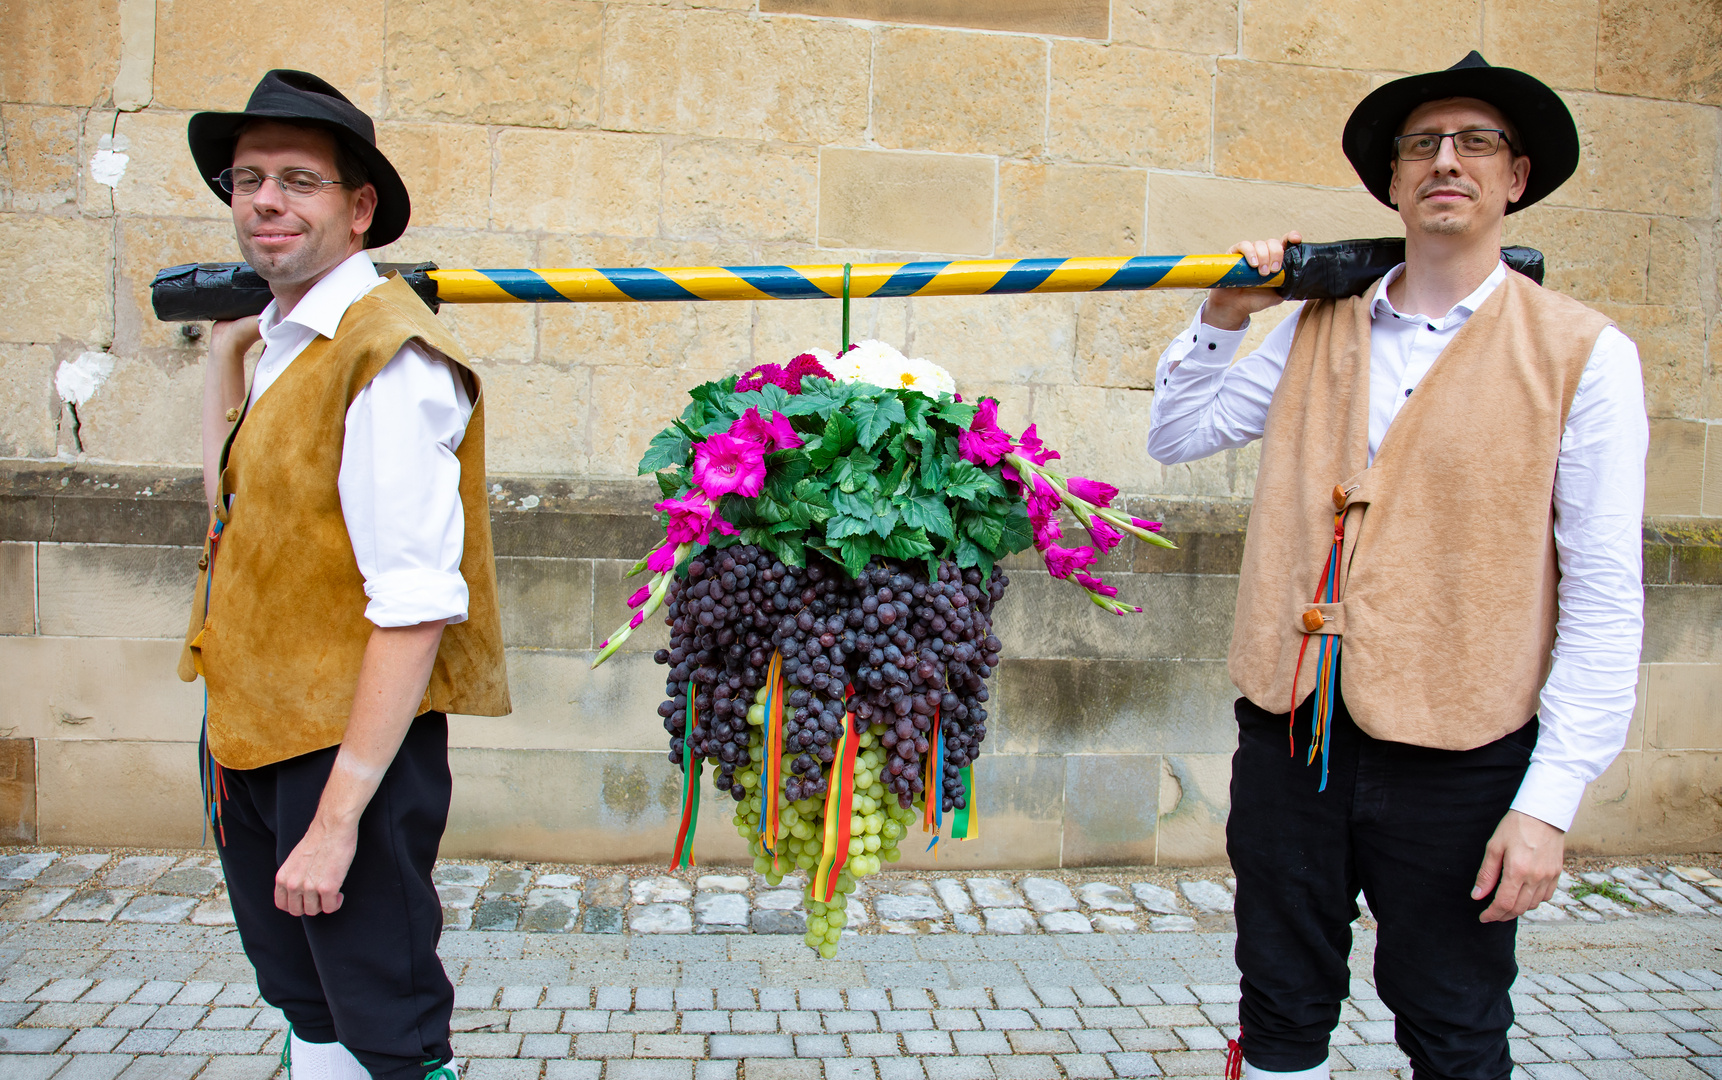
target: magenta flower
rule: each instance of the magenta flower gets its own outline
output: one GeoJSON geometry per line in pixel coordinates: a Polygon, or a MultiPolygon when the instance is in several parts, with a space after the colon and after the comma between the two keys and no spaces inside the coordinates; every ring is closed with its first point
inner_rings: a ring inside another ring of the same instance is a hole
{"type": "Polygon", "coordinates": [[[1037,514],[1044,515],[1054,514],[1062,504],[1062,500],[1055,488],[1043,476],[1035,475],[1033,490],[1025,493],[1031,518],[1037,514]]]}
{"type": "Polygon", "coordinates": [[[1019,444],[1021,450],[1035,465],[1046,465],[1049,461],[1062,457],[1058,452],[1046,449],[1038,436],[1036,425],[1031,424],[1023,434],[1019,444]]]}
{"type": "Polygon", "coordinates": [[[635,611],[629,622],[628,626],[630,630],[636,629],[643,624],[645,613],[642,611],[635,611]]]}
{"type": "Polygon", "coordinates": [[[720,432],[695,445],[694,477],[697,484],[713,500],[731,492],[750,499],[760,494],[765,479],[764,448],[753,441],[720,432]]]}
{"type": "Polygon", "coordinates": [[[962,458],[979,464],[994,465],[1013,449],[1012,437],[997,426],[997,401],[984,398],[967,432],[959,433],[959,451],[962,458]]]}
{"type": "Polygon", "coordinates": [[[1065,484],[1071,494],[1099,507],[1109,507],[1118,493],[1118,489],[1112,485],[1082,477],[1071,477],[1065,484]]]}
{"type": "Polygon", "coordinates": [[[677,546],[674,541],[668,541],[647,555],[647,568],[655,573],[663,573],[673,570],[676,564],[676,552],[677,546]]]}
{"type": "Polygon", "coordinates": [[[715,507],[697,492],[691,492],[686,497],[662,501],[654,505],[654,509],[666,512],[669,516],[666,531],[667,540],[672,544],[704,544],[708,542],[715,516],[715,507]]]}
{"type": "Polygon", "coordinates": [[[1162,530],[1162,523],[1132,517],[1131,521],[1134,526],[1152,532],[1157,533],[1162,530]]]}
{"type": "Polygon", "coordinates": [[[806,376],[813,376],[826,379],[833,379],[831,373],[825,369],[816,357],[810,353],[804,353],[793,358],[785,370],[783,380],[779,385],[792,394],[799,394],[801,387],[801,379],[806,376]]]}
{"type": "Polygon", "coordinates": [[[1064,580],[1074,572],[1093,564],[1096,560],[1096,555],[1093,549],[1086,546],[1074,549],[1068,549],[1053,545],[1045,549],[1044,556],[1049,572],[1053,576],[1064,580]]]}
{"type": "Polygon", "coordinates": [[[764,420],[757,407],[749,409],[731,425],[729,434],[758,444],[767,449],[788,449],[802,446],[802,441],[793,428],[788,418],[779,412],[774,412],[771,421],[764,420]]]}
{"type": "Polygon", "coordinates": [[[1034,547],[1038,550],[1045,551],[1057,540],[1062,537],[1062,529],[1055,515],[1049,514],[1031,515],[1034,547]]]}
{"type": "Polygon", "coordinates": [[[1123,535],[1102,519],[1098,517],[1092,517],[1088,523],[1087,528],[1096,548],[1102,553],[1109,552],[1123,541],[1123,535]]]}
{"type": "Polygon", "coordinates": [[[631,608],[637,608],[649,599],[651,592],[650,586],[644,586],[629,598],[628,605],[631,608]]]}
{"type": "Polygon", "coordinates": [[[756,391],[768,384],[780,385],[784,372],[778,364],[761,364],[747,372],[738,380],[735,389],[737,393],[756,391]]]}
{"type": "Polygon", "coordinates": [[[1108,585],[1100,578],[1079,572],[1075,576],[1076,582],[1084,587],[1107,597],[1115,597],[1118,593],[1117,587],[1108,585]]]}

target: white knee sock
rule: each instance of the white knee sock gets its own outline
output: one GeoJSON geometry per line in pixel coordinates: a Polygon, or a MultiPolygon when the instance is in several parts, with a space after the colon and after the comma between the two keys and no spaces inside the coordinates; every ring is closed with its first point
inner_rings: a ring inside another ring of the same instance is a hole
{"type": "Polygon", "coordinates": [[[370,1074],[344,1045],[338,1042],[324,1043],[308,1043],[289,1031],[290,1080],[370,1080],[370,1074]]]}
{"type": "MultiPolygon", "coordinates": [[[[1325,1061],[1313,1068],[1299,1071],[1287,1071],[1277,1072],[1260,1069],[1252,1065],[1246,1060],[1243,1066],[1243,1080],[1329,1080],[1330,1072],[1329,1062],[1325,1061]]],[[[296,1075],[292,1080],[300,1080],[296,1075]]]]}

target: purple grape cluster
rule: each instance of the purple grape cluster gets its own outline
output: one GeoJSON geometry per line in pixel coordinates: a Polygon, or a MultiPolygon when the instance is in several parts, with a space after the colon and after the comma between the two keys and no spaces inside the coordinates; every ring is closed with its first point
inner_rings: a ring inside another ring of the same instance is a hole
{"type": "Polygon", "coordinates": [[[717,764],[716,786],[741,802],[748,794],[733,774],[748,763],[748,712],[765,680],[773,651],[782,653],[786,688],[784,751],[789,761],[783,789],[791,801],[825,794],[848,699],[859,729],[882,724],[881,742],[890,755],[884,783],[905,808],[922,792],[933,717],[939,713],[946,743],[943,810],[964,807],[958,772],[976,758],[986,734],[987,679],[999,662],[1000,640],[992,631],[991,610],[1010,582],[995,566],[990,576],[943,561],[930,581],[924,564],[874,560],[853,580],[839,566],[813,554],[805,568],[788,567],[753,545],[737,545],[689,561],[685,578],[672,584],[665,609],[672,642],[654,660],[671,667],[660,714],[671,737],[669,758],[678,765],[683,761],[688,686],[691,679],[700,723],[691,752],[717,764]]]}

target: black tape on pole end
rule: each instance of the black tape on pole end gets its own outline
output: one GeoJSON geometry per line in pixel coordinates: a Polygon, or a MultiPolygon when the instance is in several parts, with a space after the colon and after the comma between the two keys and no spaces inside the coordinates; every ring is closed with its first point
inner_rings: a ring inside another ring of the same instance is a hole
{"type": "MultiPolygon", "coordinates": [[[[1405,258],[1405,241],[1401,238],[1377,238],[1318,244],[1298,244],[1287,248],[1283,263],[1288,282],[1278,290],[1283,297],[1297,300],[1339,298],[1359,295],[1405,258]]],[[[1502,257],[1508,266],[1541,284],[1545,268],[1542,252],[1526,247],[1502,248],[1502,257]]]]}
{"type": "MultiPolygon", "coordinates": [[[[267,283],[246,262],[189,264],[161,269],[152,280],[152,304],[158,320],[176,322],[219,321],[259,315],[273,298],[267,283]]],[[[417,263],[379,263],[376,270],[383,274],[396,270],[433,312],[439,308],[435,282],[427,273],[438,268],[434,262],[417,263]]]]}

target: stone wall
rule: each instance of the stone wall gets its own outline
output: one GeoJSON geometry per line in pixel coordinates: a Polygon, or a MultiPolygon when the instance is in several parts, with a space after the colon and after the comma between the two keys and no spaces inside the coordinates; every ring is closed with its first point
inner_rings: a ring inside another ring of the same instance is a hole
{"type": "MultiPolygon", "coordinates": [[[[414,228],[377,258],[481,266],[827,263],[923,257],[1164,254],[1210,251],[1296,226],[1313,241],[1396,233],[1399,221],[1357,185],[1337,146],[1353,102],[1397,73],[1447,65],[1471,49],[1545,77],[1571,103],[1586,149],[1578,174],[1544,204],[1510,219],[1509,239],[1547,252],[1551,284],[1607,312],[1641,345],[1652,429],[1645,549],[1650,608],[1640,712],[1627,753],[1593,792],[1573,842],[1584,850],[1715,849],[1722,826],[1722,371],[1718,371],[1722,31],[1713,0],[1460,0],[1437,10],[1405,0],[1216,0],[745,0],[443,4],[372,0],[294,10],[292,33],[253,34],[281,11],[253,0],[0,0],[0,420],[0,710],[0,771],[0,833],[59,842],[195,842],[199,831],[193,761],[199,693],[171,676],[200,521],[196,468],[202,329],[154,322],[146,285],[161,265],[237,258],[225,209],[196,177],[183,138],[191,111],[239,107],[265,67],[300,66],[323,74],[379,119],[379,137],[415,192],[414,228]],[[112,375],[74,417],[53,391],[56,366],[89,351],[113,357],[112,375]],[[92,180],[90,158],[110,145],[129,157],[113,188],[92,180]]],[[[1192,293],[858,301],[855,329],[949,366],[966,392],[1000,397],[1007,427],[1035,422],[1075,469],[1108,477],[1173,524],[1183,551],[1136,555],[1122,583],[1152,614],[1126,623],[1088,611],[1027,565],[1014,569],[979,841],[957,858],[978,863],[1206,862],[1220,858],[1231,734],[1223,659],[1254,451],[1166,469],[1142,449],[1156,355],[1198,302],[1192,293]]],[[[618,574],[647,541],[650,486],[632,477],[640,451],[693,382],[837,340],[836,303],[789,302],[444,309],[488,384],[495,513],[518,714],[503,721],[456,720],[459,795],[450,851],[575,859],[657,859],[667,850],[674,781],[658,745],[653,671],[640,648],[588,675],[591,645],[625,612],[618,574]]],[[[701,850],[739,855],[732,833],[709,813],[701,850]]],[[[1255,340],[1283,315],[1257,318],[1255,340]]]]}

